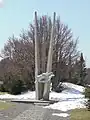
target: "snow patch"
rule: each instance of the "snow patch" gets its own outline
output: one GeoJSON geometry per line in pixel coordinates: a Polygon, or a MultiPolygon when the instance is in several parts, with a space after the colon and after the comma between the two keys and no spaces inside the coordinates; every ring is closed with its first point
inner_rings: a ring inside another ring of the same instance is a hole
{"type": "Polygon", "coordinates": [[[51,109],[60,110],[65,112],[72,109],[81,108],[85,108],[85,104],[84,106],[85,99],[77,99],[79,100],[66,101],[58,102],[48,106],[44,107],[45,108],[51,109]]]}
{"type": "Polygon", "coordinates": [[[66,117],[70,116],[68,115],[70,114],[64,113],[59,113],[61,114],[57,113],[54,113],[51,115],[55,116],[66,117]]]}
{"type": "Polygon", "coordinates": [[[70,83],[65,82],[61,84],[65,87],[63,88],[68,88],[73,89],[82,93],[83,91],[84,93],[85,88],[83,86],[77,85],[70,83]]]}
{"type": "Polygon", "coordinates": [[[60,93],[52,92],[50,94],[50,99],[53,100],[61,101],[64,100],[65,101],[66,100],[70,100],[75,99],[84,98],[84,95],[80,93],[81,94],[77,94],[70,92],[72,91],[66,91],[66,90],[60,93]]]}
{"type": "Polygon", "coordinates": [[[35,91],[29,91],[20,95],[14,95],[8,94],[0,95],[0,99],[18,99],[19,100],[24,99],[22,100],[29,99],[35,99],[35,91]]]}
{"type": "Polygon", "coordinates": [[[71,83],[65,83],[67,82],[61,84],[63,85],[65,89],[60,93],[52,92],[50,94],[50,99],[53,100],[58,100],[59,102],[53,104],[45,107],[45,108],[54,109],[60,110],[63,111],[67,111],[72,109],[81,108],[85,108],[85,102],[86,100],[83,94],[83,93],[85,89],[83,86],[76,85],[71,83]]]}
{"type": "MultiPolygon", "coordinates": [[[[45,107],[46,108],[51,109],[55,109],[63,111],[66,111],[77,108],[85,108],[85,105],[84,104],[86,100],[85,99],[83,93],[85,88],[81,86],[70,83],[66,83],[66,82],[62,84],[64,86],[65,90],[64,89],[61,93],[57,93],[52,91],[50,93],[50,98],[48,99],[57,101],[58,99],[58,102],[45,107]]],[[[20,95],[12,95],[8,94],[0,95],[0,99],[2,100],[7,99],[11,99],[24,100],[28,100],[32,99],[30,100],[35,100],[35,91],[29,91],[20,95]]]]}
{"type": "Polygon", "coordinates": [[[50,99],[61,101],[64,100],[68,100],[75,99],[84,98],[83,91],[84,93],[85,88],[82,86],[77,85],[70,83],[65,83],[67,82],[63,83],[62,84],[65,89],[60,93],[55,92],[51,92],[50,95],[50,99]]]}

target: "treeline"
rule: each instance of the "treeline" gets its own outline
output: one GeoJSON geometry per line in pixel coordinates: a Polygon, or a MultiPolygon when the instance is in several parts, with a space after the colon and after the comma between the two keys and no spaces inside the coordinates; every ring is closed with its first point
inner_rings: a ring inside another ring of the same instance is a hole
{"type": "MultiPolygon", "coordinates": [[[[14,35],[8,39],[6,44],[4,46],[3,50],[1,51],[1,55],[3,58],[0,63],[0,80],[4,83],[0,88],[3,91],[7,91],[13,94],[18,94],[22,91],[29,90],[27,89],[34,90],[35,88],[35,69],[35,47],[35,39],[34,34],[35,36],[34,28],[34,24],[30,24],[28,30],[23,30],[18,39],[14,35]]],[[[62,23],[60,19],[60,17],[57,17],[55,24],[54,39],[53,48],[53,66],[52,70],[55,75],[55,76],[52,80],[53,91],[54,89],[55,91],[57,87],[60,82],[66,81],[74,83],[83,85],[84,83],[84,79],[86,75],[85,61],[83,57],[83,54],[78,52],[77,47],[77,43],[78,39],[74,39],[73,35],[72,30],[68,28],[68,26],[62,23]]],[[[43,17],[38,17],[38,35],[39,53],[39,57],[40,63],[39,74],[46,71],[47,58],[48,54],[49,44],[51,33],[52,24],[51,17],[45,16],[41,16],[43,17]]]]}

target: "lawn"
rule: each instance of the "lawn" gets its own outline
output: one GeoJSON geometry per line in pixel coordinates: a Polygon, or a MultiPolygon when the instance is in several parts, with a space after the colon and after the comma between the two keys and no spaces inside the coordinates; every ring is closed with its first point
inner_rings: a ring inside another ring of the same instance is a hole
{"type": "Polygon", "coordinates": [[[90,111],[89,111],[86,109],[74,109],[76,110],[72,110],[70,118],[70,120],[90,120],[90,111]]]}
{"type": "Polygon", "coordinates": [[[0,95],[3,95],[7,93],[8,92],[0,92],[0,95]]]}
{"type": "Polygon", "coordinates": [[[0,110],[7,109],[13,106],[15,105],[8,102],[6,102],[0,101],[0,110]]]}

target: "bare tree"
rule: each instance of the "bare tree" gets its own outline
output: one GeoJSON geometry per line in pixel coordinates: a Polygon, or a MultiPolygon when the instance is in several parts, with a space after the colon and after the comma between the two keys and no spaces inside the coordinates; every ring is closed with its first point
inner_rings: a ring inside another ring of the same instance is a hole
{"type": "MultiPolygon", "coordinates": [[[[60,19],[60,17],[57,17],[57,18],[55,21],[54,35],[53,50],[52,65],[52,69],[55,75],[54,79],[52,79],[54,89],[57,85],[58,85],[60,81],[64,80],[69,78],[69,71],[71,71],[73,67],[73,65],[75,61],[78,56],[79,52],[77,50],[77,43],[78,39],[74,39],[73,36],[71,29],[69,29],[67,25],[63,24],[60,19]]],[[[13,36],[14,37],[9,38],[8,42],[5,45],[2,54],[0,55],[4,57],[3,58],[9,57],[9,58],[12,62],[15,67],[17,66],[18,71],[20,71],[20,73],[23,77],[23,73],[27,74],[31,74],[29,75],[32,76],[33,83],[34,81],[34,77],[35,63],[34,65],[35,59],[35,36],[34,38],[35,34],[34,24],[30,24],[29,29],[25,31],[24,31],[20,34],[20,38],[18,38],[18,39],[13,36]]],[[[46,16],[38,17],[37,20],[37,28],[38,40],[38,44],[39,52],[38,50],[39,58],[39,64],[38,62],[39,67],[38,74],[45,72],[47,69],[48,54],[51,35],[52,24],[51,17],[49,17],[45,15],[46,16]]],[[[71,76],[72,78],[72,75],[71,76]]]]}
{"type": "MultiPolygon", "coordinates": [[[[53,80],[54,85],[56,82],[56,87],[57,85],[61,80],[62,79],[66,78],[67,79],[69,78],[69,74],[68,76],[70,70],[69,65],[70,67],[69,62],[69,56],[71,56],[71,69],[72,67],[72,66],[77,57],[78,57],[79,53],[77,50],[77,45],[78,37],[75,41],[73,38],[73,34],[71,30],[72,29],[69,29],[67,25],[65,25],[60,21],[60,17],[57,17],[57,20],[55,22],[54,39],[53,46],[53,62],[52,60],[53,67],[52,65],[53,69],[53,73],[54,72],[56,76],[54,82],[53,80]]],[[[52,25],[51,18],[47,16],[43,16],[40,18],[38,18],[38,26],[39,40],[39,44],[40,52],[39,50],[40,58],[42,58],[43,64],[41,64],[40,69],[41,72],[43,72],[46,67],[48,66],[46,66],[47,64],[48,59],[47,55],[48,57],[49,46],[51,35],[51,31],[52,25]],[[43,21],[44,23],[44,24],[42,23],[43,21]],[[45,51],[47,52],[44,52],[45,51]],[[42,67],[43,66],[45,67],[42,67]]],[[[30,36],[33,41],[34,32],[33,25],[30,25],[30,27],[32,31],[32,34],[29,30],[29,38],[30,36]]],[[[41,61],[40,63],[42,63],[41,61]]]]}

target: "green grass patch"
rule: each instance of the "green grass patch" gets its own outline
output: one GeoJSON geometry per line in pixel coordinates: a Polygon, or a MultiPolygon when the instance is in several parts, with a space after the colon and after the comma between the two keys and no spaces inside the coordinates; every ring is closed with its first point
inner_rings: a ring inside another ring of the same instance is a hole
{"type": "Polygon", "coordinates": [[[7,94],[7,92],[0,92],[0,96],[1,95],[7,94]]]}
{"type": "Polygon", "coordinates": [[[7,109],[13,106],[16,106],[14,104],[7,102],[0,101],[0,110],[7,109]]]}
{"type": "Polygon", "coordinates": [[[74,109],[76,110],[72,110],[70,118],[70,120],[90,120],[90,111],[89,111],[86,109],[74,109]]]}

